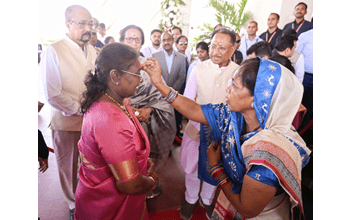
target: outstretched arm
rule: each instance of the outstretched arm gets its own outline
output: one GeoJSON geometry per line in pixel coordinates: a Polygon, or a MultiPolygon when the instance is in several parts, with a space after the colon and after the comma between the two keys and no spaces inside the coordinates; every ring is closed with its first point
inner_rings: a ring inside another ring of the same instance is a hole
{"type": "MultiPolygon", "coordinates": [[[[175,100],[175,101],[170,104],[178,111],[187,118],[191,120],[198,122],[209,125],[202,111],[200,104],[179,94],[175,100]]],[[[144,63],[142,67],[149,75],[152,83],[157,89],[164,98],[171,92],[171,88],[164,83],[161,78],[161,68],[157,59],[152,57],[151,58],[147,58],[148,62],[144,63]]]]}

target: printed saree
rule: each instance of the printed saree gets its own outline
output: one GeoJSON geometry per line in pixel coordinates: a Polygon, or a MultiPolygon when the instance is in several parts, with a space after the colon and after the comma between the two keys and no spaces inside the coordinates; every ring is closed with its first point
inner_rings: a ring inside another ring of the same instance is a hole
{"type": "MultiPolygon", "coordinates": [[[[303,217],[302,199],[301,190],[301,170],[307,163],[309,159],[310,150],[306,147],[305,143],[292,126],[292,122],[299,107],[303,92],[302,84],[298,80],[291,72],[282,66],[275,62],[264,59],[260,59],[260,64],[254,92],[254,107],[258,121],[262,130],[245,134],[245,141],[241,140],[242,131],[244,123],[244,117],[239,113],[230,111],[227,104],[214,105],[210,104],[206,105],[202,105],[202,110],[210,126],[201,125],[201,137],[199,167],[199,178],[216,186],[217,182],[208,174],[209,166],[206,151],[212,141],[221,142],[221,161],[227,174],[233,183],[232,193],[240,193],[243,181],[243,178],[253,165],[261,165],[267,168],[274,173],[277,178],[280,185],[288,196],[291,209],[291,214],[293,219],[299,219],[303,217]]],[[[228,201],[222,191],[212,216],[213,219],[242,219],[240,215],[228,201]]],[[[274,219],[274,215],[278,212],[278,206],[271,208],[271,204],[268,204],[264,211],[257,216],[267,219],[274,219]]],[[[276,203],[276,198],[280,205],[286,205],[284,193],[275,197],[270,203],[276,203]]],[[[265,175],[262,173],[257,175],[256,179],[259,180],[259,175],[265,175]]]]}

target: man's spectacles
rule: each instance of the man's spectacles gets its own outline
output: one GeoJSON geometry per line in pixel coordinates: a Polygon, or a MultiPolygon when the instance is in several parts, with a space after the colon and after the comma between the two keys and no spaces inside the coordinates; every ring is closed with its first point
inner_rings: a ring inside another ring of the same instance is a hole
{"type": "MultiPolygon", "coordinates": [[[[215,51],[217,48],[221,54],[225,53],[228,49],[229,48],[223,47],[218,47],[214,45],[210,45],[209,48],[210,50],[215,51]]],[[[231,44],[230,48],[232,46],[231,44]]]]}
{"type": "Polygon", "coordinates": [[[236,43],[240,43],[241,41],[241,39],[240,39],[236,41],[236,43]]]}
{"type": "Polygon", "coordinates": [[[68,22],[74,23],[78,25],[78,28],[82,29],[85,28],[86,24],[87,25],[92,29],[95,29],[97,26],[94,22],[90,21],[92,22],[81,21],[83,22],[72,21],[72,20],[68,22]]]}
{"type": "Polygon", "coordinates": [[[134,38],[130,37],[129,38],[125,38],[126,42],[128,43],[132,43],[134,40],[136,43],[140,43],[142,40],[143,39],[136,37],[138,38],[134,38]]]}
{"type": "Polygon", "coordinates": [[[121,70],[121,71],[135,76],[140,77],[140,83],[144,81],[143,80],[142,75],[145,74],[145,71],[143,70],[140,71],[140,74],[137,74],[123,70],[121,70]]]}
{"type": "Polygon", "coordinates": [[[189,43],[187,42],[179,42],[179,45],[184,45],[182,44],[186,45],[189,43]]]}
{"type": "Polygon", "coordinates": [[[169,42],[173,41],[173,38],[169,38],[165,39],[162,39],[163,42],[169,42]]]}

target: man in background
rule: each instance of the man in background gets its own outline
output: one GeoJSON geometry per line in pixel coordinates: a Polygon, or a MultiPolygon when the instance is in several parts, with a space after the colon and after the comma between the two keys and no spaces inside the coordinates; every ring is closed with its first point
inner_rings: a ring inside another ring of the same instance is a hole
{"type": "Polygon", "coordinates": [[[99,21],[95,18],[93,18],[94,26],[95,28],[91,30],[91,38],[89,42],[94,48],[96,50],[96,54],[98,55],[104,45],[102,42],[97,39],[97,35],[98,31],[99,21]]]}
{"type": "Polygon", "coordinates": [[[161,41],[161,37],[162,31],[158,30],[160,29],[155,29],[151,31],[150,41],[151,39],[152,44],[151,46],[143,47],[143,49],[141,51],[144,57],[147,58],[152,57],[152,54],[158,52],[162,50],[161,41]]]}
{"type": "Polygon", "coordinates": [[[241,39],[241,44],[238,50],[242,52],[243,58],[243,62],[247,57],[247,51],[250,47],[252,45],[260,41],[262,41],[262,39],[257,36],[256,33],[258,30],[258,24],[256,21],[252,21],[248,23],[247,32],[248,34],[249,35],[241,39]]]}
{"type": "Polygon", "coordinates": [[[302,124],[301,124],[299,129],[301,129],[312,119],[313,111],[313,29],[310,30],[305,32],[300,35],[297,42],[296,50],[300,51],[303,55],[304,56],[305,68],[305,72],[303,82],[304,89],[304,93],[302,101],[302,103],[308,110],[305,115],[302,124]]]}
{"type": "Polygon", "coordinates": [[[279,14],[275,13],[271,13],[268,18],[268,23],[267,21],[268,28],[266,32],[263,33],[258,37],[270,43],[274,46],[277,38],[282,35],[282,30],[278,28],[277,24],[278,25],[280,17],[279,14]]]}
{"type": "MultiPolygon", "coordinates": [[[[162,44],[163,50],[152,55],[154,57],[158,60],[161,67],[161,73],[164,80],[167,85],[171,87],[175,90],[180,93],[181,88],[186,80],[186,57],[178,51],[173,49],[174,40],[173,36],[168,32],[164,32],[162,35],[162,44]]],[[[177,127],[176,136],[180,136],[182,116],[179,112],[175,110],[176,126],[177,127]]]]}
{"type": "Polygon", "coordinates": [[[297,36],[298,36],[302,33],[307,31],[311,29],[313,29],[313,23],[305,20],[304,16],[307,14],[307,4],[303,3],[305,2],[301,2],[296,5],[293,13],[295,17],[295,19],[294,21],[289,23],[284,26],[283,31],[289,28],[293,29],[297,32],[297,36]]]}
{"type": "MultiPolygon", "coordinates": [[[[197,64],[190,73],[184,94],[184,96],[193,100],[200,104],[215,103],[213,104],[225,103],[226,89],[232,79],[235,70],[240,66],[230,60],[235,50],[236,39],[233,31],[225,28],[221,28],[213,32],[209,53],[210,59],[197,64]]],[[[215,193],[216,187],[204,182],[201,184],[198,171],[199,163],[199,148],[201,148],[203,143],[200,139],[204,132],[202,128],[210,132],[210,126],[203,127],[200,123],[189,120],[186,126],[184,135],[183,137],[180,162],[185,173],[185,183],[186,187],[185,196],[185,200],[182,204],[180,215],[182,219],[186,220],[190,219],[195,208],[198,200],[202,205],[206,211],[207,216],[211,216],[214,206],[213,201],[215,193]],[[201,199],[198,198],[200,194],[201,199]]]]}
{"type": "Polygon", "coordinates": [[[91,31],[94,25],[90,11],[79,5],[72,5],[67,8],[65,12],[65,22],[68,32],[64,38],[48,46],[43,53],[39,68],[42,75],[44,95],[49,104],[52,106],[51,111],[50,127],[52,130],[52,136],[55,155],[57,162],[59,177],[64,196],[69,206],[69,212],[68,219],[74,219],[75,203],[75,192],[78,181],[78,159],[79,155],[78,146],[78,142],[80,138],[83,118],[80,108],[80,101],[81,95],[86,89],[84,82],[86,76],[89,71],[93,71],[96,58],[96,52],[92,45],[88,43],[91,37],[91,31]]]}
{"type": "Polygon", "coordinates": [[[100,25],[98,27],[99,31],[98,40],[100,40],[103,44],[105,41],[106,36],[107,38],[105,25],[104,23],[100,23],[100,25]]]}
{"type": "Polygon", "coordinates": [[[272,56],[272,52],[274,48],[271,43],[270,43],[266,41],[261,41],[254,44],[247,50],[247,54],[249,59],[259,57],[267,59],[272,56]]]}

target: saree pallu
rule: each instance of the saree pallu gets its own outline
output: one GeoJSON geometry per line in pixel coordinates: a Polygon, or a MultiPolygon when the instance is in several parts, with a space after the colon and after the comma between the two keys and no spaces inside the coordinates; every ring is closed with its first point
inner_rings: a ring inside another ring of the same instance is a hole
{"type": "Polygon", "coordinates": [[[274,220],[289,219],[290,213],[290,203],[288,195],[284,193],[274,197],[270,202],[258,216],[251,218],[243,218],[237,211],[234,207],[227,199],[224,193],[220,191],[215,208],[211,217],[211,219],[218,220],[239,220],[243,219],[258,220],[274,220]]]}
{"type": "MultiPolygon", "coordinates": [[[[270,169],[277,177],[280,185],[284,191],[282,194],[275,196],[259,215],[250,219],[302,219],[304,215],[303,213],[301,187],[301,170],[296,164],[300,163],[306,165],[308,159],[306,151],[300,150],[296,147],[294,148],[290,148],[290,140],[284,136],[277,136],[270,131],[266,130],[258,133],[243,144],[242,151],[247,172],[248,172],[253,165],[261,165],[270,169]],[[272,138],[274,139],[274,143],[268,142],[272,138]]],[[[223,192],[221,190],[213,214],[212,219],[222,220],[225,219],[244,219],[229,202],[223,192]]]]}
{"type": "MultiPolygon", "coordinates": [[[[145,108],[150,107],[153,111],[150,119],[145,122],[141,122],[142,126],[146,132],[151,142],[151,152],[157,154],[168,154],[175,138],[176,128],[174,108],[170,104],[163,100],[163,98],[158,90],[152,85],[148,74],[142,74],[143,82],[141,83],[135,96],[129,98],[130,106],[137,108],[145,108]]],[[[140,59],[141,63],[148,61],[144,59],[140,59]]]]}

